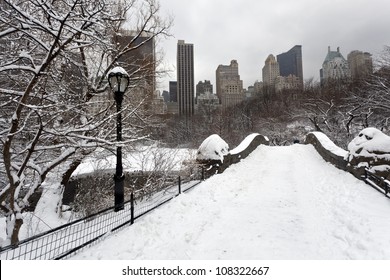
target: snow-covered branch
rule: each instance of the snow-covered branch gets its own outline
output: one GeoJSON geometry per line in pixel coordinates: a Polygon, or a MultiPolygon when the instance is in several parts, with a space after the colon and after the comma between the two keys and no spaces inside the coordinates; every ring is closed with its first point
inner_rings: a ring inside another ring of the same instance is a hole
{"type": "MultiPolygon", "coordinates": [[[[114,140],[117,113],[114,109],[113,100],[101,100],[108,89],[106,74],[117,63],[123,63],[123,58],[153,42],[156,37],[168,35],[167,31],[171,24],[170,20],[166,21],[158,16],[160,8],[156,0],[138,0],[124,1],[102,0],[68,0],[48,1],[40,0],[22,1],[4,0],[4,5],[0,5],[0,35],[1,43],[7,51],[0,53],[1,114],[0,119],[0,143],[2,150],[0,181],[2,185],[0,193],[0,209],[14,227],[8,236],[12,244],[18,243],[18,234],[23,222],[21,215],[28,203],[29,197],[41,187],[48,175],[54,168],[62,166],[66,169],[61,184],[65,183],[84,156],[93,152],[96,147],[110,147],[118,145],[125,145],[147,138],[146,134],[141,134],[145,125],[145,119],[139,111],[143,109],[142,97],[133,104],[134,95],[122,109],[124,128],[124,141],[119,143],[114,140]],[[118,34],[124,29],[137,30],[130,43],[119,45],[117,39],[118,34]],[[129,14],[133,15],[127,24],[129,14]]],[[[132,79],[131,90],[144,93],[153,87],[148,83],[154,78],[155,57],[147,57],[137,65],[128,65],[131,69],[132,79]]]]}

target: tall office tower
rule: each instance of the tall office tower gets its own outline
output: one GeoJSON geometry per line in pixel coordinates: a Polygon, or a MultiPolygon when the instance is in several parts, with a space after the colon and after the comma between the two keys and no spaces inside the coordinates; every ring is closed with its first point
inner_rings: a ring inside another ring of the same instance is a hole
{"type": "Polygon", "coordinates": [[[279,64],[271,53],[267,58],[265,62],[265,64],[262,70],[262,72],[263,84],[265,88],[274,88],[276,79],[280,74],[279,64]]]}
{"type": "Polygon", "coordinates": [[[302,54],[302,46],[300,45],[296,45],[288,51],[284,53],[277,55],[277,62],[279,63],[280,75],[280,76],[287,77],[291,75],[296,77],[300,79],[303,86],[303,77],[302,54]]]}
{"type": "Polygon", "coordinates": [[[170,81],[169,84],[169,94],[170,98],[169,101],[172,102],[177,102],[177,81],[170,81]]]}
{"type": "Polygon", "coordinates": [[[351,75],[350,69],[348,63],[342,55],[338,46],[337,51],[331,51],[330,47],[328,47],[328,52],[326,57],[323,63],[320,73],[321,84],[325,84],[332,81],[338,81],[342,80],[349,79],[351,75]]]}
{"type": "Polygon", "coordinates": [[[122,30],[121,32],[116,34],[113,39],[121,48],[128,46],[134,49],[123,55],[118,60],[118,64],[126,70],[130,76],[130,88],[133,92],[141,95],[147,98],[146,107],[152,110],[151,106],[152,102],[155,97],[156,83],[156,74],[155,43],[153,37],[149,35],[145,32],[138,36],[138,32],[126,30],[122,30]]]}
{"type": "Polygon", "coordinates": [[[194,96],[194,51],[193,44],[188,44],[183,40],[179,40],[177,46],[177,94],[179,109],[179,114],[185,116],[190,116],[194,115],[194,105],[195,101],[194,96]]]}
{"type": "Polygon", "coordinates": [[[229,107],[242,102],[245,98],[245,94],[243,88],[243,82],[240,78],[238,67],[238,64],[236,60],[232,60],[230,65],[219,65],[216,71],[216,87],[217,95],[222,105],[222,109],[225,110],[229,107]]]}
{"type": "Polygon", "coordinates": [[[356,50],[351,52],[347,55],[347,60],[350,68],[351,74],[351,78],[355,80],[363,79],[369,77],[373,72],[373,66],[372,55],[369,53],[356,50]]]}

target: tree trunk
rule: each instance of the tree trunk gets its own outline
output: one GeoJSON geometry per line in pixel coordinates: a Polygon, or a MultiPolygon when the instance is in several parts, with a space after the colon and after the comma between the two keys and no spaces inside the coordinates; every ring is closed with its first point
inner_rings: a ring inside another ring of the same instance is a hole
{"type": "Polygon", "coordinates": [[[11,239],[11,245],[17,245],[19,242],[19,233],[20,229],[23,224],[23,219],[21,218],[16,218],[12,234],[11,239]]]}
{"type": "Polygon", "coordinates": [[[81,164],[82,158],[78,158],[74,160],[73,160],[66,171],[63,173],[62,178],[60,185],[60,193],[59,200],[57,204],[57,208],[56,211],[60,218],[62,215],[62,200],[65,187],[74,171],[75,171],[80,164],[81,164]]]}
{"type": "MultiPolygon", "coordinates": [[[[6,221],[6,226],[7,240],[11,242],[9,243],[13,246],[17,246],[19,242],[19,233],[20,229],[23,224],[23,220],[20,214],[20,213],[15,214],[9,212],[9,214],[7,214],[6,221]]],[[[6,244],[6,245],[10,245],[8,244],[6,244]]]]}

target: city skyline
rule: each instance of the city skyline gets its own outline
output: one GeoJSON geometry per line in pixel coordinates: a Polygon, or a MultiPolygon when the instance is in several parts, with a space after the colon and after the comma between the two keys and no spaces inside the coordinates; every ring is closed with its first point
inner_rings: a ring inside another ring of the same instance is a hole
{"type": "Polygon", "coordinates": [[[215,85],[215,71],[218,66],[226,61],[237,60],[240,65],[240,74],[246,88],[251,85],[257,80],[262,81],[261,71],[265,60],[270,54],[277,55],[287,51],[296,45],[302,45],[303,67],[303,73],[304,79],[312,78],[319,82],[319,72],[327,52],[328,46],[335,48],[339,47],[344,56],[354,50],[372,53],[374,59],[380,55],[385,45],[389,45],[390,41],[386,36],[387,28],[390,24],[390,18],[386,15],[390,7],[390,2],[385,0],[327,1],[294,1],[278,0],[270,2],[250,0],[241,1],[233,0],[228,2],[219,0],[207,1],[203,0],[193,1],[164,0],[160,2],[163,14],[174,16],[174,26],[170,32],[175,36],[162,41],[159,47],[165,52],[165,65],[171,69],[171,75],[159,80],[158,89],[168,89],[168,80],[176,80],[176,44],[178,40],[184,40],[192,42],[196,49],[194,54],[195,82],[209,80],[215,85]]]}

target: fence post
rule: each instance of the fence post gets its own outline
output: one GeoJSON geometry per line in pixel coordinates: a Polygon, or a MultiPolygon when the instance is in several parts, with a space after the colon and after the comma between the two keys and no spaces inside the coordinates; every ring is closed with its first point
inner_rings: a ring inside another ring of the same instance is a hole
{"type": "Polygon", "coordinates": [[[134,192],[131,192],[130,200],[130,204],[131,210],[130,208],[131,214],[131,226],[134,222],[134,192]]]}
{"type": "Polygon", "coordinates": [[[182,191],[181,190],[181,176],[178,176],[178,187],[179,193],[180,195],[182,191]]]}

